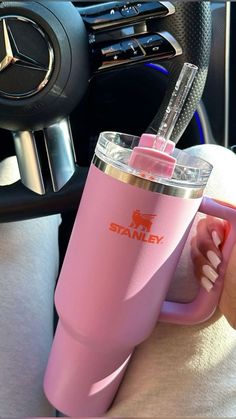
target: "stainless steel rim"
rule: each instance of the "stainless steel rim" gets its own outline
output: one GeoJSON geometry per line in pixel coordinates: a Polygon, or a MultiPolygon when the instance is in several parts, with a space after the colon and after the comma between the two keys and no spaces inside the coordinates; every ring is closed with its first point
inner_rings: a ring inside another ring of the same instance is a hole
{"type": "Polygon", "coordinates": [[[203,194],[204,188],[199,188],[183,187],[164,184],[155,182],[130,174],[119,169],[106,162],[102,161],[99,157],[95,155],[92,162],[94,166],[104,173],[113,178],[127,184],[149,191],[163,194],[173,196],[180,197],[186,199],[194,199],[201,198],[203,194]]]}

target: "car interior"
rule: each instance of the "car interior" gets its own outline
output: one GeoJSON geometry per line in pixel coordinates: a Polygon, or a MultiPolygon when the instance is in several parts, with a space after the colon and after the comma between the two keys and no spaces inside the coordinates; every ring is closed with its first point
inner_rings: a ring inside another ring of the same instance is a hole
{"type": "MultiPolygon", "coordinates": [[[[38,1],[0,1],[0,133],[1,137],[0,160],[16,154],[22,179],[12,185],[0,186],[0,222],[5,223],[58,213],[62,213],[62,223],[60,227],[60,260],[62,264],[99,135],[102,131],[112,131],[140,136],[144,133],[156,133],[183,64],[187,62],[198,65],[198,72],[171,138],[182,149],[201,144],[217,144],[236,151],[235,138],[236,121],[234,117],[236,85],[235,81],[236,3],[227,1],[196,2],[192,1],[89,1],[67,1],[42,0],[38,1]]],[[[57,322],[57,315],[55,310],[55,326],[57,322]]]]}
{"type": "MultiPolygon", "coordinates": [[[[90,164],[99,133],[105,130],[124,132],[139,135],[146,131],[163,103],[171,73],[178,60],[183,62],[185,54],[194,55],[198,53],[197,48],[201,49],[203,45],[188,45],[190,36],[199,39],[199,21],[204,31],[206,30],[205,12],[201,10],[199,16],[194,9],[195,2],[166,3],[153,1],[149,2],[105,2],[75,1],[72,5],[82,18],[88,43],[87,78],[87,86],[80,89],[80,99],[76,98],[70,107],[71,112],[67,112],[65,107],[46,121],[45,115],[41,115],[41,121],[36,123],[29,114],[18,123],[18,118],[12,105],[11,98],[1,95],[2,118],[0,122],[2,142],[1,159],[18,152],[18,162],[22,157],[14,144],[12,132],[33,130],[45,182],[49,184],[46,194],[29,193],[27,182],[23,179],[24,187],[17,185],[7,191],[2,190],[2,206],[0,218],[3,222],[26,217],[30,218],[42,214],[63,211],[67,224],[73,219],[73,214],[78,204],[86,175],[86,169],[90,164]],[[77,190],[70,184],[71,191],[57,191],[52,198],[48,163],[45,150],[43,128],[58,121],[63,117],[67,117],[69,113],[77,164],[81,169],[81,176],[78,180],[77,190]],[[183,46],[179,43],[182,54],[178,48],[175,33],[177,28],[186,45],[187,51],[183,51],[183,46]],[[151,48],[143,54],[139,44],[150,41],[150,35],[152,39],[151,48]],[[175,25],[178,14],[186,20],[184,28],[178,29],[175,25]],[[157,38],[159,32],[171,34],[171,40],[157,38]],[[187,32],[192,25],[193,36],[187,32]],[[160,52],[160,41],[164,47],[160,52]],[[11,120],[7,120],[11,109],[11,120]],[[193,25],[189,24],[193,18],[193,25]]],[[[234,122],[233,113],[234,81],[233,76],[235,63],[233,51],[234,45],[233,27],[235,7],[234,2],[210,2],[212,28],[211,49],[209,46],[209,66],[203,96],[198,98],[194,114],[182,130],[178,145],[181,149],[195,144],[213,142],[230,148],[234,143],[234,122]]],[[[5,13],[5,8],[13,7],[11,2],[1,2],[1,15],[5,13]]],[[[7,74],[2,72],[1,90],[4,91],[7,74]]],[[[80,75],[75,76],[75,86],[82,84],[80,75]]],[[[19,29],[13,25],[13,21],[9,25],[13,34],[19,29]]],[[[50,2],[60,9],[64,2],[50,2]]],[[[23,101],[36,101],[37,95],[23,101]]],[[[30,7],[33,2],[28,2],[28,9],[26,14],[30,13],[30,7]]],[[[17,2],[17,8],[21,7],[25,3],[17,2]]],[[[1,57],[5,53],[1,49],[1,57]]]]}

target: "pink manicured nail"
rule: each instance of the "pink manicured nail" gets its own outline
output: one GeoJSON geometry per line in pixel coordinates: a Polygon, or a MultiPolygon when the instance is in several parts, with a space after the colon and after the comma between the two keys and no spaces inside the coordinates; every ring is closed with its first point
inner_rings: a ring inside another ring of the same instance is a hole
{"type": "Polygon", "coordinates": [[[217,269],[217,268],[221,262],[220,258],[218,256],[214,251],[210,250],[208,251],[207,252],[207,257],[210,262],[215,269],[217,269]]]}
{"type": "Polygon", "coordinates": [[[202,277],[201,279],[201,283],[204,288],[205,288],[207,292],[210,292],[213,287],[213,285],[211,281],[207,278],[206,277],[202,277]]]}
{"type": "Polygon", "coordinates": [[[221,243],[221,240],[217,232],[215,231],[213,231],[212,234],[212,238],[214,243],[217,248],[218,248],[221,243]]]}
{"type": "Polygon", "coordinates": [[[214,283],[218,277],[218,275],[211,266],[207,265],[203,265],[202,270],[204,274],[208,279],[214,283]]]}

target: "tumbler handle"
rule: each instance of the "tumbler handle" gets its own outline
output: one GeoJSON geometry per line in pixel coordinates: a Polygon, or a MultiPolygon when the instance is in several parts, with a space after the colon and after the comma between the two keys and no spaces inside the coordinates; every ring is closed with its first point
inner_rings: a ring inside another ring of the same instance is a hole
{"type": "MultiPolygon", "coordinates": [[[[223,277],[219,276],[211,291],[209,292],[202,287],[200,287],[198,294],[192,302],[188,303],[180,303],[164,301],[161,312],[158,320],[162,322],[174,323],[175,324],[190,325],[197,324],[205,321],[213,315],[217,307],[223,287],[223,277]]],[[[222,248],[223,258],[223,264],[226,266],[232,250],[233,246],[236,242],[236,207],[227,203],[218,201],[207,197],[204,197],[200,206],[199,211],[205,214],[220,218],[228,221],[230,228],[222,248]]]]}

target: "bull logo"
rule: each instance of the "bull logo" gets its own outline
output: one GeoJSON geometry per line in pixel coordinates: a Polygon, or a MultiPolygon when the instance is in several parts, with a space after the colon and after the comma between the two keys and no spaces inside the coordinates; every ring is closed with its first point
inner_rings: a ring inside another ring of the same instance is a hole
{"type": "Polygon", "coordinates": [[[156,215],[148,214],[143,214],[139,211],[141,210],[134,210],[132,216],[132,221],[129,227],[136,229],[140,228],[141,227],[143,231],[150,232],[153,222],[152,220],[156,217],[156,215]]]}

